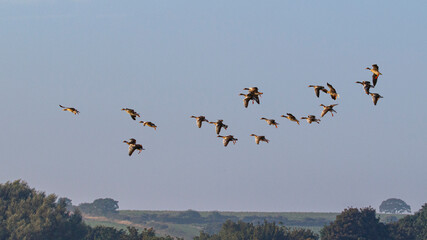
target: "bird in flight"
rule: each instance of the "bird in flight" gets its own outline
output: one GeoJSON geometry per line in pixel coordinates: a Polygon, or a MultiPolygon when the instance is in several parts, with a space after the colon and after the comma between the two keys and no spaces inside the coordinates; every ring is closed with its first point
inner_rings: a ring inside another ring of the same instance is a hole
{"type": "Polygon", "coordinates": [[[139,154],[143,151],[141,150],[145,150],[141,144],[136,144],[136,140],[134,138],[130,138],[132,139],[129,139],[129,141],[122,141],[125,143],[129,145],[129,148],[128,153],[130,157],[136,149],[137,150],[139,151],[138,154],[139,154]]]}
{"type": "Polygon", "coordinates": [[[264,118],[259,119],[261,120],[265,120],[268,124],[268,125],[272,125],[276,127],[277,129],[279,124],[280,123],[278,123],[273,119],[269,119],[262,117],[264,118]]]}
{"type": "Polygon", "coordinates": [[[142,123],[144,125],[142,126],[147,126],[153,128],[154,128],[155,131],[157,127],[154,123],[147,121],[141,121],[138,123],[142,123]]]}
{"type": "Polygon", "coordinates": [[[361,81],[363,82],[358,81],[356,82],[354,82],[362,85],[363,85],[364,89],[366,94],[369,95],[370,93],[370,88],[374,88],[373,84],[372,86],[371,83],[368,81],[361,81]]]}
{"type": "Polygon", "coordinates": [[[373,97],[372,98],[374,105],[376,105],[379,99],[379,98],[383,98],[383,96],[382,96],[377,93],[371,93],[369,94],[373,97]]]}
{"type": "Polygon", "coordinates": [[[299,121],[295,116],[290,113],[287,113],[287,116],[283,115],[280,116],[288,119],[291,121],[292,121],[296,122],[299,126],[300,125],[299,122],[299,121]]]}
{"type": "Polygon", "coordinates": [[[77,109],[70,107],[65,107],[61,105],[59,105],[62,109],[63,107],[63,111],[68,111],[74,114],[75,114],[75,115],[80,113],[77,109]]]}
{"type": "Polygon", "coordinates": [[[140,117],[140,116],[135,110],[127,108],[122,108],[121,110],[126,112],[130,115],[133,120],[136,120],[136,117],[140,117]]]}
{"type": "Polygon", "coordinates": [[[269,143],[269,140],[264,137],[266,136],[260,136],[253,134],[249,135],[252,136],[256,137],[255,138],[255,141],[258,146],[260,142],[261,141],[265,141],[263,142],[269,143]]]}
{"type": "Polygon", "coordinates": [[[321,117],[323,117],[326,113],[331,112],[332,116],[334,116],[333,113],[333,112],[337,113],[336,112],[333,108],[333,107],[338,105],[339,104],[334,104],[327,106],[326,106],[322,104],[320,106],[324,107],[323,108],[323,110],[321,114],[321,117]]]}
{"type": "Polygon", "coordinates": [[[195,118],[196,120],[196,121],[198,128],[201,128],[202,127],[202,123],[205,122],[210,122],[204,117],[206,116],[201,116],[195,117],[197,116],[192,116],[189,118],[195,118]]]}
{"type": "Polygon", "coordinates": [[[326,93],[327,93],[327,91],[324,86],[316,85],[310,85],[307,87],[313,87],[316,95],[319,99],[320,91],[322,91],[326,93]]]}
{"type": "Polygon", "coordinates": [[[367,67],[366,69],[371,71],[373,74],[372,78],[373,82],[373,86],[375,86],[377,82],[379,75],[381,75],[383,74],[379,72],[379,68],[377,64],[373,64],[372,67],[372,68],[367,67]]]}
{"type": "Polygon", "coordinates": [[[315,115],[308,115],[308,117],[301,117],[301,119],[306,119],[309,124],[312,124],[310,123],[315,122],[319,124],[320,120],[321,121],[320,119],[316,119],[315,115]]]}
{"type": "Polygon", "coordinates": [[[222,119],[221,119],[216,122],[209,122],[209,124],[213,124],[217,127],[215,127],[216,131],[216,134],[220,134],[221,128],[224,128],[226,131],[228,127],[229,126],[224,124],[222,119]]]}
{"type": "Polygon", "coordinates": [[[238,139],[234,138],[234,136],[233,135],[229,135],[225,136],[218,135],[217,137],[223,138],[223,143],[225,148],[231,140],[232,141],[234,145],[236,143],[238,139]]]}

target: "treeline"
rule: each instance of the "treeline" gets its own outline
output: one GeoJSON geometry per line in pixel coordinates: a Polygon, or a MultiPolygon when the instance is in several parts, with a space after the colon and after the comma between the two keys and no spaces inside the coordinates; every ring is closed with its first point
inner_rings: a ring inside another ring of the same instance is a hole
{"type": "MultiPolygon", "coordinates": [[[[169,236],[165,237],[157,237],[153,228],[140,231],[133,227],[129,227],[125,230],[120,230],[110,227],[99,226],[94,228],[86,225],[82,220],[79,208],[70,211],[71,200],[63,198],[59,199],[54,195],[46,195],[31,188],[25,182],[17,181],[10,183],[0,184],[0,240],[107,240],[165,240],[180,239],[169,236]]],[[[413,215],[409,215],[394,223],[381,223],[373,208],[347,208],[332,222],[324,226],[320,232],[320,239],[325,240],[427,240],[427,203],[420,210],[413,215]]],[[[216,232],[203,231],[194,240],[318,240],[319,236],[308,230],[291,228],[265,220],[260,223],[226,220],[216,232]]],[[[97,201],[86,206],[90,208],[94,208],[99,210],[99,206],[108,206],[107,214],[114,214],[121,216],[117,213],[118,203],[111,199],[103,199],[103,201],[97,201]]],[[[191,210],[178,215],[192,221],[201,217],[198,212],[191,210]]],[[[223,219],[220,213],[207,216],[219,220],[223,219]]]]}
{"type": "Polygon", "coordinates": [[[229,220],[223,224],[221,229],[219,233],[211,235],[202,231],[199,236],[195,237],[194,240],[262,240],[317,240],[319,237],[310,230],[304,229],[293,229],[282,226],[276,225],[276,223],[270,223],[265,221],[261,224],[245,223],[247,222],[239,221],[236,223],[229,220]]]}
{"type": "Polygon", "coordinates": [[[133,227],[128,227],[127,231],[115,229],[115,228],[100,226],[93,228],[83,223],[79,209],[75,209],[74,212],[67,210],[67,204],[71,203],[64,198],[57,200],[56,196],[52,194],[47,196],[42,192],[38,192],[34,189],[30,188],[25,182],[19,181],[15,181],[11,183],[0,184],[0,240],[100,240],[166,240],[179,239],[171,237],[159,237],[155,236],[155,231],[151,228],[140,231],[133,227]]]}
{"type": "MultiPolygon", "coordinates": [[[[336,217],[336,220],[322,228],[320,232],[320,237],[323,240],[427,240],[427,204],[425,204],[420,211],[413,215],[409,215],[396,222],[387,224],[382,223],[376,216],[376,211],[371,208],[361,208],[363,209],[351,208],[345,209],[341,214],[336,217]]],[[[230,239],[239,240],[318,240],[319,236],[309,230],[301,229],[293,229],[266,222],[256,225],[252,223],[246,223],[242,221],[235,223],[231,221],[226,221],[218,233],[212,234],[202,232],[199,236],[194,238],[196,240],[226,240],[230,239]]]]}
{"type": "Polygon", "coordinates": [[[228,220],[236,222],[239,221],[257,224],[266,221],[280,223],[287,226],[323,226],[329,223],[329,220],[322,218],[309,218],[309,217],[299,220],[291,220],[283,216],[258,216],[254,215],[250,216],[246,216],[241,219],[235,216],[222,215],[220,212],[215,211],[204,217],[197,211],[191,210],[175,213],[162,213],[158,214],[154,213],[142,213],[135,216],[128,216],[120,214],[117,210],[118,208],[118,202],[109,198],[97,199],[92,203],[84,203],[79,205],[78,207],[84,214],[99,216],[107,216],[119,220],[127,220],[136,223],[144,224],[153,221],[157,222],[181,224],[200,224],[221,225],[228,220]]]}

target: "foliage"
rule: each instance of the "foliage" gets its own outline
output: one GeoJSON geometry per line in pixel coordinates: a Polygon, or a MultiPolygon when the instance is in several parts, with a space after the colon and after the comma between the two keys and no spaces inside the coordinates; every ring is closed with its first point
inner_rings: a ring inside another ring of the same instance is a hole
{"type": "Polygon", "coordinates": [[[72,204],[72,200],[68,198],[64,197],[61,197],[60,199],[59,197],[57,203],[60,204],[65,204],[66,209],[69,211],[73,212],[75,209],[75,208],[72,204]],[[64,203],[61,203],[62,202],[64,203]]]}
{"type": "Polygon", "coordinates": [[[374,209],[370,208],[356,209],[358,208],[349,208],[344,210],[341,214],[337,216],[335,221],[324,227],[321,231],[321,239],[324,240],[364,240],[373,239],[380,240],[384,239],[384,240],[388,239],[388,233],[387,228],[384,224],[379,222],[379,220],[376,216],[376,213],[374,209]]]}
{"type": "Polygon", "coordinates": [[[174,238],[170,236],[162,237],[156,237],[154,229],[151,228],[140,231],[134,227],[128,227],[127,230],[128,231],[120,230],[115,229],[117,228],[109,227],[98,226],[94,228],[91,228],[89,232],[84,240],[175,240],[173,239],[181,240],[178,238],[174,238]]]}
{"type": "Polygon", "coordinates": [[[395,223],[389,225],[389,229],[392,239],[397,240],[423,240],[427,239],[427,204],[424,204],[420,210],[413,215],[407,216],[395,223]]]}
{"type": "Polygon", "coordinates": [[[312,231],[303,229],[292,229],[281,226],[279,226],[274,223],[269,223],[265,220],[263,224],[254,225],[253,223],[246,223],[242,221],[235,222],[228,220],[223,224],[221,229],[218,234],[211,235],[205,232],[201,232],[199,236],[195,237],[194,240],[317,240],[318,236],[313,233],[312,231]]]}
{"type": "Polygon", "coordinates": [[[395,198],[391,198],[382,202],[380,206],[379,205],[379,210],[380,212],[396,214],[397,213],[404,213],[406,212],[411,213],[411,207],[402,200],[400,199],[395,198]]]}
{"type": "Polygon", "coordinates": [[[0,239],[4,240],[8,239],[13,240],[17,239],[36,240],[40,239],[49,240],[64,240],[81,239],[85,236],[87,229],[83,223],[79,211],[72,213],[66,210],[66,205],[64,201],[56,202],[57,197],[52,194],[47,196],[43,193],[29,187],[25,182],[18,180],[11,183],[0,184],[0,239]]]}
{"type": "Polygon", "coordinates": [[[110,198],[101,198],[93,201],[93,203],[83,203],[78,206],[78,207],[83,213],[92,215],[101,216],[107,215],[116,214],[119,207],[118,205],[118,201],[116,201],[110,198]]]}

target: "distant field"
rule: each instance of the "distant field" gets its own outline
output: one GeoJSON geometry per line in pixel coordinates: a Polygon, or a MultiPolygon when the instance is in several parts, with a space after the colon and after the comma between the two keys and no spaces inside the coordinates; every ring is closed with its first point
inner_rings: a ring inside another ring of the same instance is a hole
{"type": "MultiPolygon", "coordinates": [[[[228,212],[206,211],[197,212],[192,210],[184,211],[154,211],[132,210],[122,210],[116,215],[108,217],[96,217],[84,216],[85,222],[91,226],[103,225],[120,229],[126,229],[127,226],[133,226],[140,229],[153,227],[158,235],[164,236],[167,235],[183,237],[187,240],[199,235],[200,231],[213,232],[218,231],[222,223],[229,219],[233,221],[241,220],[247,222],[259,223],[265,220],[269,222],[283,223],[283,226],[309,229],[317,233],[321,230],[323,226],[333,221],[339,213],[300,212],[228,212]]],[[[396,214],[378,214],[378,217],[383,221],[388,217],[395,216],[398,220],[406,215],[396,214]]]]}

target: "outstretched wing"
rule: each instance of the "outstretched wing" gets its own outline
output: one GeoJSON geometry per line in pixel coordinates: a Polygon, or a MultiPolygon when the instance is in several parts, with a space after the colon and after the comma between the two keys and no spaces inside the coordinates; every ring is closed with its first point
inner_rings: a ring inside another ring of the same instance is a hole
{"type": "Polygon", "coordinates": [[[373,74],[372,78],[373,82],[373,86],[375,86],[377,82],[378,78],[378,75],[374,74],[373,74]]]}
{"type": "Polygon", "coordinates": [[[251,99],[246,97],[243,101],[244,103],[244,107],[247,108],[248,106],[248,104],[250,100],[251,99]]]}
{"type": "Polygon", "coordinates": [[[337,91],[335,89],[331,84],[327,83],[327,86],[331,89],[329,90],[334,93],[337,91]]]}
{"type": "Polygon", "coordinates": [[[321,118],[322,117],[330,110],[324,109],[321,114],[321,118]]]}
{"type": "Polygon", "coordinates": [[[376,105],[378,101],[379,97],[374,95],[372,97],[374,105],[376,105]]]}
{"type": "Polygon", "coordinates": [[[260,104],[259,96],[258,95],[254,95],[253,99],[258,103],[256,104],[260,104]]]}
{"type": "Polygon", "coordinates": [[[226,147],[231,140],[230,138],[224,138],[223,143],[225,147],[226,147]]]}
{"type": "Polygon", "coordinates": [[[316,96],[319,98],[320,93],[319,88],[314,88],[316,96]]]}
{"type": "Polygon", "coordinates": [[[136,149],[134,144],[130,144],[132,145],[129,145],[129,153],[128,151],[129,155],[130,156],[131,156],[135,150],[136,149]]]}

